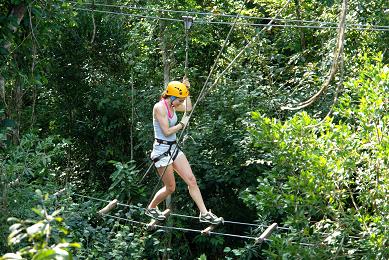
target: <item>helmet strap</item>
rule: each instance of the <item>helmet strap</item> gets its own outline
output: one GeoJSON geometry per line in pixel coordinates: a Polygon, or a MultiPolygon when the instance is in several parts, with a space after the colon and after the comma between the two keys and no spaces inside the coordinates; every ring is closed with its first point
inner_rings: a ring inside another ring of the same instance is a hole
{"type": "Polygon", "coordinates": [[[170,96],[170,98],[171,102],[172,102],[178,98],[175,96],[170,96]]]}

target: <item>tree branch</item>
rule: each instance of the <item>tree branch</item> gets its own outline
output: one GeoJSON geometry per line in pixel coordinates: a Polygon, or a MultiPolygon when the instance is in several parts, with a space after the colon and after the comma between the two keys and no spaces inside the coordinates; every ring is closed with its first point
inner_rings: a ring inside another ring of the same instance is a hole
{"type": "Polygon", "coordinates": [[[339,63],[343,54],[345,34],[345,28],[347,9],[347,4],[348,0],[343,0],[342,8],[340,17],[339,28],[337,43],[336,47],[334,51],[334,55],[332,65],[330,70],[329,75],[323,84],[321,89],[309,99],[305,101],[300,103],[296,107],[284,106],[280,109],[287,110],[297,110],[305,108],[313,104],[317,100],[318,100],[321,95],[326,92],[330,84],[333,80],[338,69],[339,63]]]}

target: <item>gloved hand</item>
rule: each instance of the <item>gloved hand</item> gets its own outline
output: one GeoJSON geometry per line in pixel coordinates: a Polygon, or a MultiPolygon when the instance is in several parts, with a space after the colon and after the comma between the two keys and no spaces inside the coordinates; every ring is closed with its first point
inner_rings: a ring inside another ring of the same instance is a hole
{"type": "Polygon", "coordinates": [[[183,128],[187,126],[188,122],[189,122],[190,116],[188,116],[185,112],[180,122],[181,125],[182,123],[183,128]]]}
{"type": "Polygon", "coordinates": [[[185,76],[184,76],[182,81],[183,85],[184,83],[188,89],[190,88],[190,84],[189,79],[185,76]]]}

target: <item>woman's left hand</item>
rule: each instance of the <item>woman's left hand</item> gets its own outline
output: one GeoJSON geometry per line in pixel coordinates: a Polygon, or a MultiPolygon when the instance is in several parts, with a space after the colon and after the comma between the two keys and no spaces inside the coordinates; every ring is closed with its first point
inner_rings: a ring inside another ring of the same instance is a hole
{"type": "Polygon", "coordinates": [[[188,89],[190,88],[190,84],[189,79],[185,76],[184,76],[182,81],[183,85],[184,83],[188,89]]]}

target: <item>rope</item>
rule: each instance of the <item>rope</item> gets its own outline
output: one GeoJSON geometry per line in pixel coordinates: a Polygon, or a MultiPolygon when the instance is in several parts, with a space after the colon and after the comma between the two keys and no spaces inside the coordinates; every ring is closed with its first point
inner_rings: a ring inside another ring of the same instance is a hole
{"type": "MultiPolygon", "coordinates": [[[[265,225],[259,224],[241,222],[234,221],[224,220],[224,223],[231,224],[242,225],[258,227],[265,228],[270,227],[265,225]]],[[[110,201],[93,197],[79,194],[75,193],[72,193],[76,196],[90,199],[107,203],[111,202],[110,201]]],[[[194,219],[198,219],[198,217],[187,215],[174,213],[170,213],[171,216],[174,216],[183,218],[194,219]]],[[[117,205],[126,207],[139,209],[141,210],[145,210],[145,208],[133,205],[130,205],[118,202],[117,205]]],[[[290,228],[278,226],[276,228],[280,230],[293,230],[290,228]]],[[[326,235],[330,235],[330,233],[320,232],[317,233],[319,234],[326,235]]],[[[360,237],[350,236],[349,235],[350,238],[359,239],[360,239],[360,237]]]]}
{"type": "MultiPolygon", "coordinates": [[[[154,226],[162,229],[169,230],[175,230],[187,232],[191,232],[202,233],[202,230],[193,229],[185,228],[170,226],[164,226],[156,224],[154,226]]],[[[148,224],[149,223],[134,220],[126,218],[115,216],[108,214],[102,214],[102,216],[108,217],[116,219],[121,220],[139,225],[147,226],[148,224]]],[[[253,239],[255,240],[259,237],[246,236],[227,233],[223,233],[219,232],[210,231],[206,234],[211,234],[225,236],[240,238],[245,239],[253,239]]],[[[310,246],[314,247],[318,245],[306,243],[290,241],[291,244],[297,244],[305,246],[310,246]]],[[[271,242],[273,242],[273,240],[265,238],[264,241],[271,242]]],[[[64,211],[67,212],[74,212],[72,211],[64,211]]]]}
{"type": "MultiPolygon", "coordinates": [[[[155,16],[125,13],[121,12],[117,12],[102,10],[82,8],[74,8],[74,10],[93,12],[103,13],[116,15],[120,15],[132,17],[151,19],[159,20],[163,20],[175,22],[182,22],[182,19],[171,18],[155,16]]],[[[274,27],[297,28],[321,29],[339,29],[335,26],[313,26],[309,25],[289,24],[276,24],[269,26],[267,24],[259,23],[246,23],[236,22],[237,25],[247,26],[268,27],[274,27]]],[[[348,30],[375,31],[380,31],[384,32],[389,31],[389,26],[381,26],[363,25],[364,27],[355,27],[347,27],[348,30]]],[[[196,23],[203,24],[213,24],[232,25],[234,22],[212,21],[208,21],[200,19],[196,19],[196,23]]],[[[275,21],[277,21],[272,18],[266,18],[268,19],[272,19],[275,21]]],[[[322,23],[319,20],[318,23],[322,23]]]]}
{"type": "MultiPolygon", "coordinates": [[[[169,230],[176,230],[180,231],[189,232],[202,233],[202,230],[192,229],[179,227],[169,226],[164,226],[156,224],[154,226],[162,229],[169,230]]],[[[218,235],[232,237],[246,239],[252,239],[256,241],[257,237],[248,236],[232,234],[228,233],[223,233],[219,232],[209,231],[208,234],[218,235]]],[[[147,226],[149,224],[147,223],[133,220],[107,214],[103,214],[103,216],[125,221],[136,224],[141,225],[147,226]]],[[[291,244],[296,244],[304,246],[315,247],[318,245],[307,243],[297,242],[291,241],[291,244]]],[[[269,242],[273,242],[273,240],[265,238],[264,241],[269,242]]]]}
{"type": "MultiPolygon", "coordinates": [[[[192,229],[179,227],[169,226],[164,226],[156,224],[154,226],[162,229],[169,230],[176,230],[180,231],[189,232],[202,233],[202,230],[192,229]]],[[[208,234],[218,235],[232,237],[246,239],[251,239],[256,240],[258,237],[240,235],[210,231],[209,230],[208,234]]],[[[103,214],[103,216],[106,216],[112,218],[121,220],[140,225],[145,225],[146,227],[149,223],[146,223],[129,219],[111,215],[107,214],[103,214]]],[[[296,244],[300,245],[314,247],[318,245],[307,243],[297,242],[291,241],[292,244],[296,244]]],[[[274,241],[266,238],[265,237],[264,241],[268,242],[272,242],[274,241]]]]}
{"type": "MultiPolygon", "coordinates": [[[[259,224],[241,222],[234,221],[224,220],[224,223],[231,224],[242,225],[258,227],[265,228],[270,227],[265,225],[259,224]]],[[[111,201],[94,197],[73,193],[73,195],[80,197],[87,198],[89,199],[107,203],[111,202],[111,201]]],[[[171,216],[174,216],[183,218],[194,219],[198,219],[198,217],[187,215],[174,213],[170,213],[171,216]]],[[[145,208],[134,205],[132,205],[121,203],[118,202],[117,205],[126,207],[139,209],[141,210],[145,210],[145,208]]],[[[292,230],[292,228],[277,226],[276,228],[280,230],[292,230]]],[[[322,232],[317,232],[317,234],[324,235],[329,235],[332,233],[322,232]]],[[[357,239],[361,239],[361,237],[353,236],[347,236],[350,238],[357,239]]]]}
{"type": "MultiPolygon", "coordinates": [[[[262,227],[266,228],[269,226],[264,225],[249,223],[240,222],[224,220],[224,223],[232,224],[245,225],[249,226],[262,227]]],[[[98,201],[102,202],[109,203],[110,201],[93,197],[79,194],[75,193],[72,193],[76,196],[98,201]]],[[[178,217],[186,218],[191,219],[198,219],[198,217],[191,216],[182,214],[170,213],[170,215],[178,217]]],[[[142,210],[146,209],[145,208],[133,205],[130,205],[122,203],[117,203],[117,205],[126,207],[135,208],[142,210]]],[[[286,230],[290,230],[290,228],[280,227],[278,225],[277,229],[286,230]]]]}
{"type": "MultiPolygon", "coordinates": [[[[192,229],[179,227],[169,226],[164,226],[156,224],[155,227],[157,227],[168,230],[175,230],[189,232],[202,233],[202,230],[192,229]]],[[[210,232],[207,233],[210,234],[226,236],[238,238],[249,239],[257,239],[257,237],[245,236],[233,234],[210,231],[210,232]]],[[[107,214],[103,214],[103,216],[105,216],[121,220],[136,224],[143,225],[148,225],[148,223],[140,222],[141,221],[136,221],[126,218],[124,218],[107,214]]],[[[267,241],[271,242],[273,240],[265,239],[265,241],[267,241]]]]}
{"type": "Polygon", "coordinates": [[[184,72],[185,78],[188,78],[188,72],[189,48],[189,30],[192,24],[193,20],[193,18],[188,16],[184,16],[183,19],[184,19],[185,37],[185,63],[184,72]]]}
{"type": "MultiPolygon", "coordinates": [[[[176,230],[180,231],[193,232],[201,233],[202,230],[199,230],[184,228],[169,226],[153,225],[155,226],[164,229],[176,230]]],[[[257,239],[257,237],[244,236],[240,235],[210,231],[209,234],[219,235],[239,238],[250,239],[257,239]]],[[[102,215],[105,216],[121,220],[140,225],[148,225],[148,223],[143,222],[111,215],[107,214],[102,215]]],[[[259,225],[248,223],[237,222],[231,221],[224,221],[224,223],[228,223],[248,225],[256,226],[261,227],[269,227],[264,225],[259,225]]],[[[89,196],[81,195],[82,194],[72,193],[75,195],[81,197],[88,198],[104,202],[110,202],[110,201],[97,198],[89,196]]],[[[291,244],[296,244],[304,246],[309,246],[314,247],[318,245],[307,243],[290,241],[291,244]]],[[[120,203],[117,203],[117,205],[130,207],[141,208],[141,207],[120,203]]],[[[171,213],[170,215],[178,216],[183,217],[196,218],[196,217],[177,214],[171,213]]],[[[291,230],[290,228],[280,227],[277,226],[277,229],[291,230]]],[[[330,233],[318,232],[318,234],[330,235],[330,233]]],[[[352,236],[348,236],[349,238],[360,239],[359,237],[352,236]]],[[[272,240],[268,239],[264,239],[264,241],[272,242],[272,240]]]]}
{"type": "MultiPolygon", "coordinates": [[[[249,20],[268,20],[273,19],[276,21],[285,22],[308,23],[314,23],[330,25],[337,25],[337,22],[331,22],[315,20],[290,19],[280,18],[263,17],[242,15],[236,14],[238,15],[232,14],[225,14],[223,13],[219,14],[207,12],[191,11],[186,11],[167,9],[154,9],[150,8],[121,5],[99,4],[94,4],[97,6],[108,7],[112,7],[121,9],[142,10],[152,12],[162,12],[169,13],[186,14],[206,16],[216,17],[237,18],[249,20]]],[[[366,27],[385,28],[389,28],[389,26],[379,25],[357,24],[349,24],[357,27],[366,27]]],[[[73,1],[72,3],[78,5],[92,5],[92,3],[79,3],[73,1]]],[[[247,24],[256,24],[254,23],[244,23],[247,24]]],[[[333,27],[336,28],[338,27],[333,27]]]]}
{"type": "Polygon", "coordinates": [[[348,8],[348,0],[343,0],[341,11],[339,17],[339,27],[336,46],[334,52],[333,57],[333,61],[329,72],[327,77],[323,83],[321,89],[308,99],[304,101],[292,106],[288,105],[286,106],[282,106],[281,109],[286,110],[297,110],[305,108],[311,105],[320,98],[321,95],[325,93],[334,79],[339,67],[339,62],[343,56],[345,36],[346,26],[346,16],[348,8]]]}

